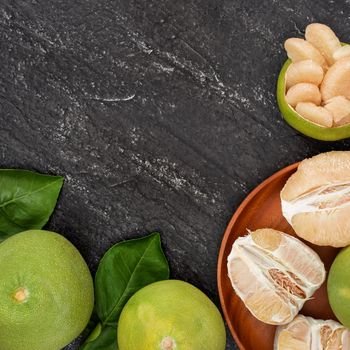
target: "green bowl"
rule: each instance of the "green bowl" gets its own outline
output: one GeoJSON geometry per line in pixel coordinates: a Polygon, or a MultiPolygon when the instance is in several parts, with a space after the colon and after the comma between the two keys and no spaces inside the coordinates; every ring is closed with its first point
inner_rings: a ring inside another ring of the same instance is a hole
{"type": "Polygon", "coordinates": [[[344,139],[350,137],[350,124],[342,126],[330,128],[324,127],[311,122],[307,120],[301,116],[286,102],[285,97],[285,78],[286,72],[290,64],[292,63],[290,59],[288,59],[283,66],[279,75],[277,85],[277,100],[280,111],[282,115],[285,120],[289,125],[303,134],[310,137],[318,140],[327,141],[334,141],[344,139]]]}

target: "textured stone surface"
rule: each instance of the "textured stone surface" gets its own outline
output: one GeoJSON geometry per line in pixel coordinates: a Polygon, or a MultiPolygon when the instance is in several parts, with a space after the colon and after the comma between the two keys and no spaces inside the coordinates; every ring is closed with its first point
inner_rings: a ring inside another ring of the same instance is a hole
{"type": "MultiPolygon", "coordinates": [[[[64,175],[66,179],[59,205],[48,227],[64,234],[79,248],[93,272],[104,251],[115,242],[157,230],[161,232],[166,254],[171,264],[173,277],[184,279],[198,286],[218,303],[216,283],[216,261],[223,231],[234,210],[249,191],[265,178],[283,166],[325,150],[349,148],[349,142],[323,143],[306,138],[290,128],[281,120],[275,101],[275,88],[278,72],[285,58],[282,46],[287,37],[301,35],[306,23],[320,21],[331,25],[345,42],[350,35],[350,1],[291,1],[167,0],[30,0],[0,0],[0,166],[26,168],[48,173],[64,175]]],[[[228,348],[234,349],[233,341],[228,337],[228,348]]]]}

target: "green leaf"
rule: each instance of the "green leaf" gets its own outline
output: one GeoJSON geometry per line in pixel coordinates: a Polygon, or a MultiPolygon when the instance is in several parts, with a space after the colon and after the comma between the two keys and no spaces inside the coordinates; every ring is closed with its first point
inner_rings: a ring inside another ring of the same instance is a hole
{"type": "Polygon", "coordinates": [[[102,259],[97,270],[95,280],[96,310],[103,326],[107,325],[115,327],[117,323],[122,309],[128,300],[135,292],[151,283],[169,278],[169,266],[161,247],[160,235],[156,232],[146,237],[139,239],[125,241],[115,245],[109,249],[102,259]]]}
{"type": "Polygon", "coordinates": [[[110,248],[101,260],[95,278],[95,310],[100,321],[80,349],[83,350],[108,350],[117,349],[117,324],[122,309],[131,296],[140,289],[151,283],[169,278],[169,266],[161,247],[161,242],[159,233],[154,233],[146,237],[122,242],[117,244],[110,248]]]}
{"type": "Polygon", "coordinates": [[[63,177],[44,175],[29,171],[23,170],[2,169],[0,172],[0,242],[13,234],[30,229],[41,229],[47,222],[55,208],[60,191],[63,184],[63,177]]]}
{"type": "Polygon", "coordinates": [[[107,326],[102,329],[100,323],[92,335],[91,340],[88,339],[84,345],[79,348],[82,350],[118,350],[117,339],[117,331],[116,327],[107,326]]]}

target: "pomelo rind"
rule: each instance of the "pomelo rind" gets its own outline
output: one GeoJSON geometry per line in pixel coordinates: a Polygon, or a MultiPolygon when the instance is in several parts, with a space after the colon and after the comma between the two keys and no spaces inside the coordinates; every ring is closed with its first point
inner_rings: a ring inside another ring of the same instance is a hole
{"type": "Polygon", "coordinates": [[[57,233],[40,230],[28,230],[12,236],[0,244],[0,278],[1,282],[0,295],[0,350],[58,350],[67,345],[82,332],[88,322],[92,312],[94,301],[93,279],[86,263],[76,248],[66,239],[57,233]]]}
{"type": "Polygon", "coordinates": [[[132,296],[122,311],[118,324],[118,344],[120,350],[151,350],[155,349],[162,350],[190,350],[194,349],[209,350],[224,350],[226,343],[226,333],[223,320],[220,313],[216,307],[205,294],[195,287],[186,282],[175,280],[166,280],[153,283],[141,289],[132,296]]]}
{"type": "Polygon", "coordinates": [[[332,264],[328,275],[327,284],[327,290],[329,302],[332,309],[334,313],[340,322],[346,327],[350,328],[350,259],[350,248],[349,246],[342,249],[338,254],[332,264]]]}

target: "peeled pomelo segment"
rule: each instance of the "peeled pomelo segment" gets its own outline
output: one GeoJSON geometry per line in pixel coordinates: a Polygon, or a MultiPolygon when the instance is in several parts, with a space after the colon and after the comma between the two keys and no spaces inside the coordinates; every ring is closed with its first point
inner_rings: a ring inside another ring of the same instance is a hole
{"type": "Polygon", "coordinates": [[[350,151],[332,151],[319,154],[310,158],[305,159],[300,163],[296,172],[291,176],[289,178],[281,192],[281,199],[287,201],[291,201],[307,193],[311,190],[328,184],[344,182],[350,179],[350,151]]]}
{"type": "Polygon", "coordinates": [[[293,63],[305,60],[312,60],[320,65],[321,67],[326,68],[327,64],[325,59],[318,49],[316,48],[306,40],[298,38],[290,38],[285,41],[284,46],[288,56],[292,61],[293,63]]]}
{"type": "Polygon", "coordinates": [[[297,104],[301,102],[310,102],[315,104],[316,105],[320,105],[321,101],[321,94],[318,87],[316,85],[308,83],[298,83],[290,88],[287,92],[285,97],[288,104],[292,106],[292,107],[296,107],[297,104]]]}
{"type": "Polygon", "coordinates": [[[277,88],[277,100],[278,104],[281,114],[286,122],[293,128],[303,134],[307,136],[318,140],[329,141],[334,141],[350,137],[350,124],[339,127],[326,128],[322,126],[312,122],[303,117],[295,111],[295,109],[288,104],[285,98],[286,87],[285,80],[285,74],[287,70],[291,63],[288,59],[283,66],[278,79],[277,88]]]}
{"type": "Polygon", "coordinates": [[[343,96],[350,99],[350,57],[346,57],[339,60],[331,66],[325,75],[323,81],[321,85],[321,93],[323,101],[327,101],[334,97],[339,96],[343,96]]]}
{"type": "Polygon", "coordinates": [[[314,103],[306,102],[299,102],[296,106],[295,110],[299,114],[306,119],[310,120],[312,122],[325,127],[332,127],[333,123],[333,116],[331,112],[323,107],[315,105],[314,103]]]}
{"type": "Polygon", "coordinates": [[[322,245],[328,245],[336,247],[341,247],[350,244],[350,222],[348,219],[350,215],[350,152],[346,151],[335,151],[333,152],[324,153],[301,162],[296,173],[290,177],[281,192],[282,210],[284,216],[294,229],[297,235],[315,244],[322,245]]]}
{"type": "Polygon", "coordinates": [[[332,320],[319,320],[308,317],[299,314],[291,323],[278,327],[276,331],[274,343],[274,350],[333,350],[348,349],[350,333],[348,329],[343,326],[339,323],[332,320]]]}
{"type": "Polygon", "coordinates": [[[292,322],[284,326],[279,326],[276,331],[274,345],[274,350],[293,350],[310,349],[311,341],[310,325],[306,318],[302,315],[298,315],[292,322]]]}
{"type": "Polygon", "coordinates": [[[236,286],[235,290],[237,294],[244,302],[246,306],[254,316],[263,322],[271,324],[281,324],[289,322],[298,312],[298,308],[293,304],[288,301],[288,297],[283,294],[287,294],[278,288],[275,292],[275,286],[267,271],[269,267],[265,266],[265,271],[261,273],[260,267],[258,265],[254,266],[249,260],[239,257],[232,259],[229,263],[229,271],[231,271],[230,277],[232,284],[236,286]]]}
{"type": "Polygon", "coordinates": [[[322,284],[325,278],[325,272],[323,264],[317,254],[307,246],[296,238],[272,229],[259,229],[244,237],[238,238],[233,245],[227,263],[229,277],[234,290],[254,316],[263,322],[276,325],[288,323],[295,317],[304,304],[322,284]]]}
{"type": "Polygon", "coordinates": [[[338,38],[331,28],[323,24],[317,23],[312,23],[306,27],[305,36],[306,40],[311,44],[318,49],[325,58],[328,65],[332,65],[334,62],[334,58],[333,56],[336,51],[341,48],[341,44],[338,38]]]}
{"type": "MultiPolygon", "coordinates": [[[[343,327],[337,329],[333,331],[329,328],[331,327],[327,325],[328,326],[323,326],[323,328],[327,328],[326,329],[323,334],[328,336],[328,338],[324,337],[323,342],[324,343],[321,343],[326,345],[324,347],[328,350],[332,350],[345,349],[349,348],[344,346],[344,342],[348,341],[349,335],[349,331],[344,329],[343,327]]],[[[321,329],[321,335],[322,333],[322,328],[321,329]]]]}
{"type": "MultiPolygon", "coordinates": [[[[282,324],[293,318],[290,306],[281,298],[277,299],[275,293],[264,291],[259,292],[248,296],[245,303],[246,307],[253,313],[256,318],[265,323],[272,324],[282,324]]],[[[292,310],[297,313],[299,311],[294,307],[297,311],[292,310]]]]}
{"type": "Polygon", "coordinates": [[[315,62],[311,60],[305,60],[290,64],[288,68],[286,74],[286,88],[289,89],[290,87],[299,83],[310,83],[316,85],[320,85],[323,79],[324,74],[323,70],[321,66],[315,62]]]}
{"type": "Polygon", "coordinates": [[[301,213],[294,216],[292,220],[292,226],[299,236],[308,241],[314,244],[322,246],[332,246],[338,248],[346,246],[350,244],[350,238],[349,207],[345,207],[340,209],[334,210],[331,209],[325,212],[305,213],[301,213]]]}
{"type": "Polygon", "coordinates": [[[289,223],[291,223],[294,216],[301,213],[311,213],[323,211],[327,211],[330,209],[341,209],[342,207],[350,205],[350,181],[346,182],[343,182],[323,185],[304,194],[290,202],[282,200],[282,208],[283,214],[289,223]]]}
{"type": "Polygon", "coordinates": [[[339,126],[344,125],[350,123],[350,100],[343,96],[336,96],[326,102],[325,108],[332,113],[333,117],[334,124],[335,126],[339,126]]]}
{"type": "Polygon", "coordinates": [[[337,51],[335,51],[333,55],[334,61],[337,61],[346,57],[350,57],[350,45],[343,45],[345,46],[341,46],[337,51]]]}
{"type": "Polygon", "coordinates": [[[278,231],[269,229],[261,229],[250,233],[254,243],[264,249],[272,251],[277,249],[280,245],[281,244],[282,236],[278,231]]]}

